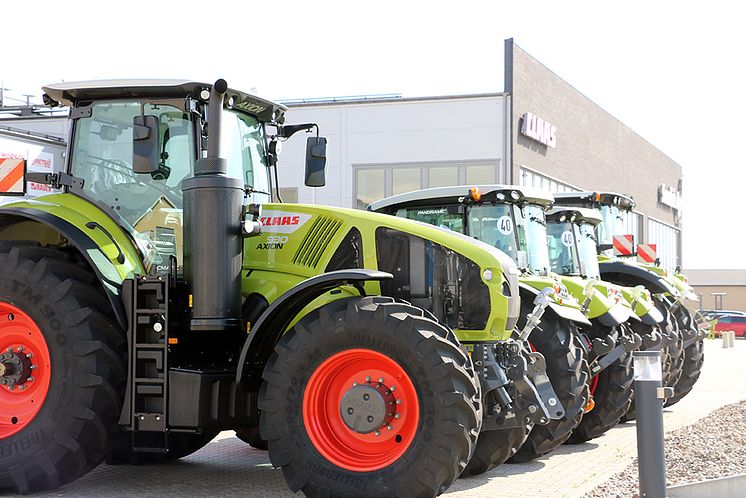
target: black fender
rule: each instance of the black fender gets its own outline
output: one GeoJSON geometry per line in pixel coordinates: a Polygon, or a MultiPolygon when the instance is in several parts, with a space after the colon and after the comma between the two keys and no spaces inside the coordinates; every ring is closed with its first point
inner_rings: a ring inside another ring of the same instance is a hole
{"type": "Polygon", "coordinates": [[[121,295],[122,283],[116,268],[102,251],[98,244],[77,227],[66,220],[44,211],[15,207],[17,208],[0,208],[0,228],[7,220],[11,223],[29,220],[35,221],[48,227],[64,237],[80,254],[94,271],[101,284],[110,303],[117,321],[124,331],[128,329],[128,323],[121,295]],[[94,259],[94,255],[102,256],[94,259]]]}
{"type": "MultiPolygon", "coordinates": [[[[566,306],[559,305],[551,301],[544,312],[546,313],[551,311],[558,316],[576,323],[577,325],[585,327],[591,325],[590,322],[580,309],[573,308],[566,306]]],[[[526,300],[533,307],[534,298],[539,294],[538,290],[526,284],[520,283],[519,286],[522,300],[526,300]]]]}
{"type": "Polygon", "coordinates": [[[330,272],[309,278],[281,295],[264,311],[253,326],[249,337],[244,344],[239,361],[236,382],[246,391],[255,391],[259,389],[263,370],[278,341],[298,314],[310,303],[319,296],[342,285],[353,285],[365,296],[362,284],[366,281],[379,281],[394,278],[390,273],[366,269],[350,269],[330,272]]]}
{"type": "Polygon", "coordinates": [[[641,284],[653,294],[666,293],[673,295],[679,295],[678,291],[662,277],[646,269],[619,261],[607,261],[598,263],[602,280],[608,281],[617,284],[632,287],[641,284]]]}

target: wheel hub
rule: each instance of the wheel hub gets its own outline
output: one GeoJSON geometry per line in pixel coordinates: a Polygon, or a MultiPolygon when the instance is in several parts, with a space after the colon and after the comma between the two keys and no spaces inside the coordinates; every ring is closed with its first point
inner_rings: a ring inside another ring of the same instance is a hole
{"type": "Polygon", "coordinates": [[[16,387],[25,388],[25,384],[33,381],[32,371],[34,367],[31,360],[31,354],[24,352],[24,347],[20,346],[15,349],[11,347],[5,352],[0,355],[0,385],[4,386],[11,390],[16,387]]]}
{"type": "Polygon", "coordinates": [[[347,427],[353,431],[363,434],[367,434],[378,431],[389,424],[396,414],[396,400],[391,390],[381,382],[372,383],[367,380],[365,384],[356,384],[346,392],[341,401],[341,417],[347,427]]]}

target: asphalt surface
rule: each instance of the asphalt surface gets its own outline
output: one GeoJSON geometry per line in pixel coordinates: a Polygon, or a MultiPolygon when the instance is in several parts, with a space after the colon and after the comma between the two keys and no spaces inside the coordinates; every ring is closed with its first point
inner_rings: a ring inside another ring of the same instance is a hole
{"type": "MultiPolygon", "coordinates": [[[[147,496],[170,497],[270,497],[299,496],[288,491],[281,470],[273,469],[265,452],[253,449],[234,437],[232,431],[220,434],[214,441],[192,456],[170,464],[147,466],[101,466],[77,481],[54,491],[33,496],[54,497],[143,497],[147,496]]],[[[580,445],[564,446],[547,456],[529,463],[503,465],[484,475],[458,480],[449,490],[445,496],[460,497],[580,497],[625,468],[636,457],[635,430],[634,422],[615,427],[601,438],[580,445]]],[[[734,349],[722,349],[720,340],[706,341],[706,358],[702,376],[692,392],[679,403],[665,410],[664,419],[666,432],[694,423],[720,407],[746,398],[746,383],[732,381],[746,378],[746,341],[738,339],[734,349]]]]}

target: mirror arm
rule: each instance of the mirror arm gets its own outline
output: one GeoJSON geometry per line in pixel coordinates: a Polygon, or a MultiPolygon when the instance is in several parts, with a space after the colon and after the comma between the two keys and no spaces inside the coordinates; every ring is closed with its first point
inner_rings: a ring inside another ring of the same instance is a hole
{"type": "Polygon", "coordinates": [[[278,136],[282,138],[288,139],[296,133],[300,131],[309,131],[314,128],[316,129],[316,137],[319,138],[319,126],[315,123],[303,123],[305,124],[289,125],[285,125],[278,128],[278,136]]]}

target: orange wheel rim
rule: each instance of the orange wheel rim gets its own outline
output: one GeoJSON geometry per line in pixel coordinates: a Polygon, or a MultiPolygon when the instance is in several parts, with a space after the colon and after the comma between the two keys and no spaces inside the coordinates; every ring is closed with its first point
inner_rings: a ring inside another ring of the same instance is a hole
{"type": "Polygon", "coordinates": [[[48,394],[51,377],[51,359],[45,338],[38,326],[28,315],[12,304],[0,301],[0,440],[14,435],[30,424],[40,411],[48,394]]]}
{"type": "Polygon", "coordinates": [[[412,380],[402,366],[386,355],[369,349],[350,349],[336,353],[321,363],[312,374],[306,386],[303,398],[303,420],[306,431],[316,450],[334,465],[354,472],[370,472],[389,466],[401,458],[414,440],[419,424],[419,400],[412,380]]]}

